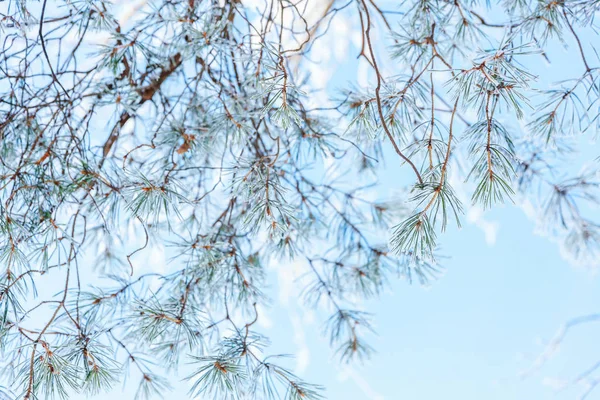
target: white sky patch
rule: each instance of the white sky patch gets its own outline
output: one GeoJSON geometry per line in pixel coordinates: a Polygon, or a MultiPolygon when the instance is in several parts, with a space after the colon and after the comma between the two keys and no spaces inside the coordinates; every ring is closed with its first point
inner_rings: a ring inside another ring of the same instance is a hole
{"type": "MultiPolygon", "coordinates": [[[[163,246],[159,243],[154,243],[146,254],[147,254],[147,258],[145,263],[150,271],[160,273],[165,273],[167,269],[167,264],[165,256],[165,250],[163,246]]],[[[134,265],[135,268],[135,262],[134,265]]]]}
{"type": "Polygon", "coordinates": [[[316,41],[314,45],[313,50],[315,54],[313,58],[315,62],[307,65],[310,76],[310,85],[316,89],[324,89],[332,75],[333,71],[331,68],[322,67],[330,62],[330,54],[327,50],[325,42],[316,41]]]}
{"type": "Polygon", "coordinates": [[[259,316],[259,318],[257,322],[259,326],[265,329],[271,329],[273,326],[273,322],[269,317],[269,309],[265,309],[264,307],[258,304],[257,305],[257,312],[259,316]]]}
{"type": "Polygon", "coordinates": [[[316,320],[316,316],[313,310],[308,309],[307,308],[303,314],[303,322],[305,326],[311,325],[315,324],[316,320]]]}
{"type": "MultiPolygon", "coordinates": [[[[297,280],[305,269],[305,265],[297,260],[289,263],[268,263],[270,269],[275,270],[277,277],[277,289],[279,300],[279,305],[287,311],[294,332],[293,337],[293,341],[296,346],[296,351],[294,351],[294,357],[296,364],[294,371],[301,375],[306,371],[310,363],[310,350],[306,340],[305,330],[307,325],[314,320],[314,315],[306,315],[299,310],[300,294],[298,287],[297,280]]],[[[262,318],[266,315],[265,310],[259,310],[260,319],[259,324],[265,328],[270,328],[273,324],[269,318],[262,318]]]]}
{"type": "Polygon", "coordinates": [[[334,56],[337,61],[342,61],[346,59],[348,54],[348,50],[352,39],[352,32],[350,28],[349,21],[345,18],[341,17],[341,18],[334,20],[331,27],[334,33],[334,37],[339,38],[350,38],[350,40],[339,40],[334,47],[333,45],[333,52],[334,56]]]}
{"type": "MultiPolygon", "coordinates": [[[[122,12],[118,18],[120,25],[124,25],[148,3],[148,0],[140,0],[136,1],[127,3],[122,12]]],[[[121,2],[116,2],[119,3],[121,2]]]]}
{"type": "Polygon", "coordinates": [[[282,306],[286,307],[290,305],[290,299],[299,297],[298,286],[296,281],[303,271],[303,267],[299,261],[293,261],[288,263],[278,263],[276,262],[268,263],[270,269],[275,270],[277,273],[279,302],[282,306]]]}
{"type": "Polygon", "coordinates": [[[290,308],[290,318],[294,331],[293,339],[294,343],[297,347],[295,354],[296,365],[295,370],[300,375],[306,371],[310,362],[310,351],[306,341],[304,326],[302,319],[294,309],[290,308]]]}
{"type": "Polygon", "coordinates": [[[357,83],[358,87],[363,88],[370,88],[371,86],[369,79],[369,72],[372,68],[365,60],[361,58],[358,62],[357,75],[357,83]]]}
{"type": "Polygon", "coordinates": [[[537,219],[538,215],[537,209],[529,199],[523,199],[520,205],[521,208],[528,218],[533,219],[537,219]]]}
{"type": "Polygon", "coordinates": [[[549,387],[554,390],[557,391],[565,389],[569,384],[569,381],[562,379],[547,377],[546,377],[542,379],[542,383],[544,386],[549,387]]]}
{"type": "Polygon", "coordinates": [[[354,369],[350,368],[344,368],[340,373],[338,378],[341,382],[345,382],[349,379],[360,389],[367,399],[372,400],[384,400],[384,396],[376,392],[366,380],[358,373],[354,369]]]}
{"type": "Polygon", "coordinates": [[[498,228],[499,230],[499,223],[495,221],[490,221],[485,219],[483,210],[479,206],[474,206],[469,208],[466,217],[468,222],[475,225],[482,230],[485,236],[486,243],[490,246],[492,246],[496,243],[498,228]]]}
{"type": "Polygon", "coordinates": [[[353,30],[350,37],[351,37],[351,41],[355,49],[360,50],[362,43],[362,37],[363,39],[362,33],[360,29],[357,29],[353,30]]]}

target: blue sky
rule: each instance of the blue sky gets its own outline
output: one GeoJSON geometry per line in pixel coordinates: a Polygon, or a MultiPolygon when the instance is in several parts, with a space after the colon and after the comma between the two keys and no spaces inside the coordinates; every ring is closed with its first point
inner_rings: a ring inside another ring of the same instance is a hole
{"type": "MultiPolygon", "coordinates": [[[[482,399],[572,399],[579,390],[568,390],[558,394],[542,383],[544,379],[569,379],[593,363],[600,354],[595,353],[594,337],[599,331],[592,325],[582,327],[567,339],[561,352],[537,372],[526,379],[519,378],[518,374],[529,368],[562,323],[574,316],[594,312],[599,299],[596,280],[591,278],[588,273],[571,269],[562,260],[556,247],[547,240],[531,233],[534,227],[515,207],[489,212],[489,217],[502,222],[494,246],[487,245],[478,227],[468,224],[459,232],[449,231],[444,237],[444,246],[452,250],[452,258],[446,262],[447,273],[429,289],[409,286],[402,282],[394,282],[388,293],[369,307],[376,314],[375,323],[378,335],[373,342],[377,352],[367,364],[361,367],[350,367],[354,374],[369,384],[362,388],[358,380],[351,376],[343,380],[344,372],[331,357],[327,344],[315,329],[306,329],[306,342],[310,350],[310,363],[305,374],[307,379],[327,384],[328,397],[332,399],[371,399],[368,389],[386,399],[437,399],[441,398],[482,399]]],[[[271,316],[284,338],[293,333],[293,327],[286,321],[285,310],[271,316]]]]}
{"type": "MultiPolygon", "coordinates": [[[[556,246],[547,239],[532,233],[535,227],[517,207],[506,207],[486,213],[486,218],[500,222],[495,244],[487,244],[481,230],[473,224],[467,224],[458,232],[452,228],[443,237],[444,248],[451,249],[452,258],[445,261],[446,273],[428,289],[394,279],[382,298],[368,302],[366,307],[375,314],[374,323],[377,335],[370,340],[376,352],[364,365],[340,365],[321,331],[325,315],[312,315],[296,297],[280,296],[277,279],[272,280],[274,305],[259,322],[273,342],[268,351],[274,353],[293,353],[297,356],[288,363],[307,381],[325,385],[327,399],[368,400],[388,399],[435,400],[440,399],[485,400],[575,399],[584,387],[575,385],[558,392],[552,385],[571,380],[600,359],[596,340],[600,326],[589,324],[574,328],[556,354],[543,366],[524,379],[519,375],[531,367],[562,324],[573,317],[596,312],[600,297],[597,280],[586,271],[571,268],[562,259],[556,246]]],[[[125,386],[117,386],[113,392],[97,399],[132,398],[138,377],[125,386]]],[[[176,390],[166,398],[188,398],[186,385],[173,380],[176,390]]],[[[600,399],[600,392],[594,392],[587,399],[600,399]]],[[[290,265],[280,265],[275,268],[290,268],[290,265]]]]}
{"type": "MultiPolygon", "coordinates": [[[[282,262],[272,266],[271,281],[272,308],[263,311],[259,326],[272,340],[271,353],[295,353],[289,364],[307,381],[326,385],[326,398],[353,400],[403,399],[412,400],[458,399],[469,400],[574,399],[582,390],[582,385],[572,385],[560,391],[552,387],[564,381],[568,382],[600,359],[600,352],[596,343],[600,325],[588,324],[576,328],[569,334],[558,352],[543,365],[524,378],[519,375],[530,368],[560,327],[571,318],[596,312],[600,297],[597,278],[588,271],[571,267],[562,257],[558,245],[537,233],[536,224],[519,206],[506,205],[481,214],[477,209],[466,215],[462,229],[451,228],[439,237],[445,253],[450,256],[443,264],[447,272],[427,288],[392,279],[387,290],[379,299],[368,302],[364,307],[373,312],[377,335],[370,340],[377,353],[363,365],[339,365],[322,332],[326,313],[316,313],[306,309],[297,296],[287,291],[295,264],[282,262]]],[[[314,58],[321,58],[323,63],[312,66],[314,85],[330,90],[346,86],[348,82],[374,83],[365,64],[354,61],[358,52],[355,26],[348,20],[331,28],[344,38],[316,46],[314,58]]],[[[555,46],[549,53],[553,64],[536,63],[537,72],[544,76],[540,83],[577,76],[581,67],[571,53],[555,46]]],[[[390,158],[382,174],[384,184],[377,195],[383,197],[401,190],[397,164],[390,158]]],[[[135,376],[131,384],[119,385],[111,393],[94,397],[98,399],[133,398],[138,380],[135,376]]],[[[174,381],[175,389],[167,398],[187,398],[187,386],[174,381]]],[[[590,160],[596,155],[592,146],[580,154],[581,159],[590,160]]],[[[600,399],[599,390],[590,395],[588,399],[600,399]]],[[[575,163],[571,169],[578,170],[582,163],[575,163]]],[[[589,145],[588,138],[580,144],[589,145]]]]}
{"type": "MultiPolygon", "coordinates": [[[[515,205],[500,206],[483,214],[479,209],[467,212],[462,229],[450,229],[439,237],[444,251],[450,258],[444,261],[446,273],[429,288],[411,286],[401,281],[392,281],[388,291],[379,299],[368,303],[367,308],[374,312],[377,335],[372,341],[377,353],[364,365],[339,366],[321,333],[322,319],[305,314],[293,298],[286,307],[275,307],[269,317],[274,327],[270,332],[274,342],[273,350],[289,351],[291,344],[302,354],[308,349],[309,359],[297,363],[306,368],[303,375],[307,380],[327,385],[327,398],[356,400],[369,399],[393,399],[430,400],[443,398],[468,400],[495,399],[577,399],[585,388],[585,384],[575,384],[559,389],[600,360],[596,339],[600,327],[591,323],[573,328],[557,351],[539,368],[532,368],[562,325],[572,318],[596,312],[599,298],[597,278],[591,271],[571,266],[564,259],[557,244],[541,234],[530,213],[539,211],[539,205],[531,204],[524,211],[518,198],[515,205]]],[[[315,48],[315,55],[322,63],[312,68],[314,78],[324,80],[328,91],[346,86],[348,82],[375,83],[366,65],[354,61],[360,50],[355,34],[340,35],[357,29],[350,21],[331,28],[337,33],[334,41],[315,48]],[[322,64],[338,65],[327,71],[322,64]]],[[[566,38],[571,50],[555,45],[548,48],[549,64],[536,58],[524,61],[541,78],[533,85],[544,89],[556,81],[578,77],[583,69],[570,37],[566,38]]],[[[584,164],[597,156],[596,143],[588,136],[577,141],[579,152],[563,165],[567,173],[576,173],[584,164]]],[[[392,154],[381,176],[384,183],[377,194],[384,197],[401,189],[396,164],[392,154]]],[[[510,121],[516,136],[523,136],[522,128],[517,121],[510,121]]],[[[586,399],[600,399],[599,390],[590,394],[586,399]]],[[[393,65],[387,64],[388,70],[398,74],[393,65]]]]}

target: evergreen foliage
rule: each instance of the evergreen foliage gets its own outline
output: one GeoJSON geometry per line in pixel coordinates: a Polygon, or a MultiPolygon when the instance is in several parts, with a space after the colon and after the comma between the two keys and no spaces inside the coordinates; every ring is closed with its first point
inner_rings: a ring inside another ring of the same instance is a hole
{"type": "Polygon", "coordinates": [[[139,400],[167,394],[173,370],[189,368],[190,397],[215,399],[321,399],[324,388],[305,381],[287,368],[284,357],[269,352],[269,341],[255,325],[269,303],[267,266],[288,269],[291,260],[306,268],[299,281],[305,303],[330,315],[321,321],[336,356],[343,362],[359,362],[375,350],[367,341],[374,330],[361,300],[377,297],[390,279],[400,276],[426,284],[440,274],[439,245],[448,226],[460,226],[467,203],[460,200],[465,189],[473,204],[488,208],[525,199],[544,207],[544,227],[562,241],[576,262],[586,264],[600,257],[600,221],[594,218],[600,184],[595,165],[574,177],[563,161],[572,150],[570,140],[577,135],[596,135],[600,126],[600,59],[583,36],[596,38],[598,0],[506,0],[488,3],[475,0],[413,0],[401,3],[372,0],[150,0],[136,3],[125,18],[122,5],[106,0],[7,0],[0,2],[0,346],[0,398],[44,399],[96,394],[133,379],[139,400]],[[370,87],[358,88],[351,83],[334,93],[315,90],[305,70],[316,43],[332,36],[331,22],[343,16],[351,20],[361,36],[360,61],[370,66],[370,87]],[[556,87],[537,84],[543,71],[530,68],[547,58],[546,48],[564,44],[577,57],[556,87]],[[384,157],[398,177],[398,197],[376,197],[384,157]],[[141,263],[158,243],[168,248],[169,266],[153,273],[141,263]]]}

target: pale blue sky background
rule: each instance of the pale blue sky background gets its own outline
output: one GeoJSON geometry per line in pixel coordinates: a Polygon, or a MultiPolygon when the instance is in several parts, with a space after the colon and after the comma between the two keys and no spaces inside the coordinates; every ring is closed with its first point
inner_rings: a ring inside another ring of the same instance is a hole
{"type": "MultiPolygon", "coordinates": [[[[537,234],[536,224],[519,207],[509,205],[484,213],[476,224],[465,222],[462,230],[452,229],[439,237],[444,251],[452,257],[443,263],[447,270],[446,274],[428,290],[396,281],[380,300],[370,302],[368,308],[376,314],[375,323],[378,335],[373,342],[378,352],[364,367],[353,366],[345,370],[337,364],[315,324],[305,334],[306,345],[310,350],[310,362],[304,375],[307,380],[326,384],[330,399],[409,399],[413,400],[452,399],[472,400],[491,399],[576,399],[583,390],[583,385],[572,385],[561,391],[556,390],[557,385],[570,381],[600,360],[600,350],[596,344],[600,328],[592,323],[573,328],[560,349],[545,365],[524,378],[519,375],[530,368],[560,327],[571,318],[598,311],[598,279],[589,271],[573,268],[562,258],[557,244],[537,234]],[[495,240],[486,241],[480,225],[487,226],[488,234],[496,228],[495,240]]],[[[545,88],[554,81],[579,77],[583,71],[580,58],[573,47],[568,51],[559,46],[551,46],[548,52],[551,65],[533,58],[527,63],[540,78],[535,87],[545,88]]],[[[356,79],[355,68],[360,80],[364,65],[355,67],[354,57],[360,51],[356,44],[349,47],[347,61],[332,73],[328,89],[343,86],[339,81],[356,79]]],[[[598,146],[588,135],[578,142],[579,150],[566,165],[569,174],[576,173],[584,164],[598,156],[598,146]]],[[[397,165],[392,154],[383,175],[384,185],[378,194],[384,197],[400,188],[397,165]]],[[[271,317],[284,339],[294,335],[294,326],[289,323],[286,308],[273,313],[271,317]]],[[[514,137],[523,136],[519,125],[513,122],[514,137]]],[[[588,395],[587,399],[600,399],[600,389],[588,395]]],[[[345,44],[334,42],[330,48],[334,53],[345,44]]],[[[287,349],[283,342],[275,340],[275,348],[287,349]]],[[[592,36],[584,36],[584,43],[589,51],[587,43],[592,36]]],[[[565,37],[568,45],[575,45],[570,38],[565,37]]],[[[489,13],[491,21],[500,22],[494,19],[495,13],[489,13]]]]}
{"type": "MultiPolygon", "coordinates": [[[[428,289],[394,279],[382,298],[368,302],[365,307],[373,312],[377,335],[370,340],[376,351],[371,360],[362,365],[340,366],[322,332],[326,314],[312,315],[297,297],[286,292],[288,282],[277,271],[292,269],[293,265],[285,263],[275,265],[271,277],[272,308],[264,311],[259,324],[273,341],[270,353],[295,353],[297,358],[289,362],[306,381],[326,385],[326,398],[350,400],[436,400],[440,399],[487,400],[576,399],[583,388],[574,384],[558,392],[548,384],[571,380],[600,359],[600,349],[597,343],[600,325],[589,324],[575,328],[569,335],[558,353],[544,365],[525,379],[518,374],[529,369],[562,324],[574,317],[599,311],[598,278],[588,271],[571,267],[561,256],[558,245],[535,233],[536,225],[518,206],[504,206],[484,213],[477,223],[469,223],[465,216],[463,229],[451,228],[439,237],[445,253],[452,257],[442,262],[447,272],[428,289]],[[486,240],[482,224],[492,236],[486,240]]],[[[316,48],[328,65],[337,64],[337,68],[327,70],[323,64],[313,67],[314,79],[325,82],[329,90],[347,86],[348,82],[369,80],[365,66],[356,65],[357,44],[353,33],[358,27],[349,22],[336,27],[341,39],[316,48]]],[[[549,53],[553,65],[536,62],[534,66],[547,82],[579,76],[582,68],[576,54],[554,47],[549,53]]],[[[390,157],[383,178],[384,184],[378,195],[385,197],[401,189],[396,160],[390,157]]],[[[139,383],[137,375],[128,385],[117,385],[111,393],[94,397],[100,400],[131,399],[139,383]]],[[[571,171],[577,171],[585,160],[591,160],[598,155],[598,146],[586,138],[580,143],[585,151],[576,156],[571,171]]],[[[177,385],[176,390],[164,398],[187,399],[187,385],[177,385]]],[[[591,394],[588,399],[600,399],[600,389],[591,394]]]]}
{"type": "MultiPolygon", "coordinates": [[[[538,370],[524,378],[519,375],[530,368],[560,327],[571,318],[599,311],[598,279],[588,271],[571,267],[561,256],[557,244],[535,233],[536,225],[518,206],[504,206],[485,213],[477,225],[464,218],[464,227],[459,231],[453,227],[439,237],[443,248],[451,257],[443,262],[447,272],[428,289],[394,280],[384,295],[365,306],[375,314],[374,323],[378,336],[372,338],[371,343],[377,351],[365,365],[340,366],[321,331],[326,315],[308,314],[298,298],[280,295],[287,287],[273,272],[272,283],[273,309],[265,310],[268,320],[259,321],[274,343],[269,352],[296,352],[297,358],[289,363],[307,381],[326,385],[328,399],[362,400],[381,399],[435,400],[439,399],[486,400],[576,399],[583,389],[582,385],[572,385],[558,392],[552,385],[568,382],[600,359],[597,342],[600,326],[589,324],[575,328],[567,337],[559,352],[538,370]],[[481,228],[482,220],[496,240],[487,240],[481,228]]],[[[312,68],[315,80],[324,81],[329,90],[347,86],[348,82],[369,79],[363,66],[356,64],[357,44],[351,33],[358,28],[349,23],[332,27],[341,35],[339,41],[328,42],[314,49],[323,62],[312,68]],[[329,71],[323,65],[336,65],[329,71]]],[[[531,64],[542,77],[540,87],[552,81],[579,76],[582,68],[576,54],[555,46],[549,53],[552,65],[537,61],[531,64]]],[[[385,184],[378,194],[384,197],[400,189],[397,165],[391,157],[383,177],[385,184]]],[[[571,172],[578,171],[583,161],[597,157],[597,146],[584,138],[585,152],[576,156],[571,172]]],[[[110,399],[118,395],[128,399],[136,389],[128,386],[123,394],[120,390],[100,399],[110,399]]],[[[187,398],[185,384],[168,398],[187,398]]],[[[599,390],[590,395],[588,399],[600,399],[599,390]]],[[[274,267],[278,270],[293,267],[282,263],[274,267]]]]}
{"type": "MultiPolygon", "coordinates": [[[[375,314],[374,322],[378,335],[371,341],[377,351],[364,366],[353,365],[345,368],[339,365],[322,333],[322,319],[312,320],[305,316],[300,329],[294,325],[294,318],[302,321],[301,308],[293,298],[288,306],[279,306],[275,295],[275,305],[268,315],[273,327],[267,330],[273,342],[271,349],[273,353],[308,350],[308,362],[301,376],[308,381],[326,385],[328,399],[368,400],[385,399],[435,400],[439,399],[486,400],[576,399],[582,388],[577,386],[558,392],[544,384],[544,379],[571,379],[600,359],[597,341],[600,328],[592,324],[579,327],[568,336],[560,352],[536,373],[526,379],[519,378],[519,373],[529,368],[559,327],[571,317],[598,311],[598,281],[587,273],[570,268],[561,258],[557,247],[544,238],[532,234],[534,226],[517,208],[506,208],[487,213],[485,217],[502,222],[494,246],[487,245],[480,229],[468,223],[458,234],[453,228],[443,236],[444,247],[452,250],[452,258],[446,261],[447,273],[428,290],[399,281],[393,282],[389,292],[368,305],[375,314]]],[[[136,385],[128,385],[123,392],[118,385],[112,394],[101,396],[97,399],[132,398],[136,385]]],[[[164,398],[188,398],[185,384],[164,398]]],[[[588,399],[600,399],[599,391],[591,394],[588,399]]]]}
{"type": "MultiPolygon", "coordinates": [[[[600,359],[597,342],[600,326],[593,323],[573,328],[558,352],[545,364],[526,377],[520,375],[530,368],[560,327],[571,318],[599,311],[598,279],[589,271],[572,267],[562,258],[557,244],[536,233],[536,225],[519,206],[507,205],[485,213],[471,222],[465,216],[463,229],[451,228],[439,238],[444,250],[451,257],[443,262],[447,272],[428,289],[394,279],[384,295],[365,306],[375,314],[374,323],[378,336],[372,338],[371,343],[377,351],[369,362],[362,365],[340,366],[321,331],[327,314],[314,315],[306,310],[298,298],[280,294],[289,288],[276,272],[293,266],[285,263],[275,265],[271,283],[274,305],[259,322],[274,342],[269,352],[294,352],[298,357],[289,363],[307,381],[326,385],[328,399],[367,400],[387,399],[430,400],[445,399],[484,400],[576,399],[585,387],[573,384],[557,391],[556,386],[570,381],[600,359]],[[489,231],[487,241],[482,226],[489,231]]],[[[314,79],[324,81],[329,90],[346,87],[348,82],[373,78],[365,74],[366,68],[356,64],[357,42],[351,40],[355,26],[343,25],[332,28],[349,35],[316,48],[324,62],[312,68],[314,79]],[[338,63],[338,67],[328,71],[324,66],[338,63]]],[[[541,88],[554,81],[579,76],[582,70],[577,54],[555,46],[548,52],[552,65],[537,61],[530,64],[542,78],[538,83],[541,88]]],[[[383,177],[385,183],[377,195],[385,197],[401,189],[395,159],[389,157],[383,177]]],[[[580,142],[582,152],[574,156],[570,172],[577,172],[585,160],[591,160],[598,155],[596,144],[587,137],[580,142]]],[[[100,399],[109,399],[118,394],[127,399],[136,389],[128,386],[124,394],[119,390],[100,399]]],[[[184,385],[168,398],[187,398],[184,385]]],[[[588,399],[600,399],[600,389],[588,395],[588,399]]],[[[513,123],[512,129],[522,129],[513,123]]]]}

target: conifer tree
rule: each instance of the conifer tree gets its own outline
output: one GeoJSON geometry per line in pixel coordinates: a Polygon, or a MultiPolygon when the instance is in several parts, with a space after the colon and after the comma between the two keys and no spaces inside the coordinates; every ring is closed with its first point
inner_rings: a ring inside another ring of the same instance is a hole
{"type": "Polygon", "coordinates": [[[98,394],[129,378],[140,399],[167,396],[174,375],[188,382],[191,397],[214,399],[321,399],[324,388],[299,378],[269,346],[269,341],[255,325],[269,305],[269,268],[287,268],[291,261],[305,267],[302,278],[294,283],[302,289],[304,305],[320,310],[325,333],[339,362],[360,362],[370,356],[371,315],[361,301],[377,296],[389,280],[399,276],[426,285],[444,267],[440,251],[447,225],[460,226],[465,209],[474,205],[486,208],[527,201],[540,206],[544,230],[561,242],[574,262],[592,266],[599,261],[600,227],[596,213],[599,182],[595,160],[578,160],[583,172],[574,172],[569,160],[579,139],[597,136],[600,120],[600,60],[596,53],[598,0],[408,0],[153,0],[130,2],[99,0],[3,0],[0,9],[0,397],[27,399],[65,398],[98,394]],[[344,89],[316,90],[307,71],[318,42],[342,40],[329,28],[338,17],[349,20],[361,39],[356,57],[369,68],[367,88],[350,81],[344,89]],[[541,63],[548,62],[547,48],[566,46],[573,63],[556,84],[547,83],[541,63]],[[144,263],[157,245],[165,248],[169,264],[152,270],[144,263]],[[390,171],[398,177],[393,197],[381,196],[379,177],[390,171]],[[191,371],[184,377],[174,371],[185,364],[191,371]]]}

